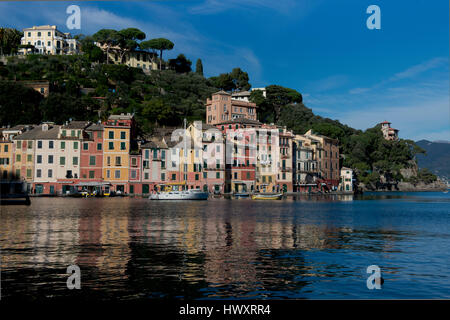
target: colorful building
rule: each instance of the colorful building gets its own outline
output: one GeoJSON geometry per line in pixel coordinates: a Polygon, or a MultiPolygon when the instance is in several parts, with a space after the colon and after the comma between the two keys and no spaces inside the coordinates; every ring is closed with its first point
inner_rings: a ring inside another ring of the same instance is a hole
{"type": "Polygon", "coordinates": [[[104,179],[112,184],[112,190],[121,193],[129,193],[128,187],[129,171],[129,155],[132,148],[131,144],[135,137],[135,131],[134,116],[130,114],[122,114],[120,115],[111,115],[103,125],[104,127],[104,135],[103,139],[104,143],[103,154],[103,175],[104,179]]]}
{"type": "Polygon", "coordinates": [[[206,106],[206,123],[213,125],[220,123],[237,119],[242,118],[253,120],[257,120],[256,104],[249,102],[232,98],[232,95],[224,91],[220,91],[212,95],[211,99],[207,99],[206,106]]]}

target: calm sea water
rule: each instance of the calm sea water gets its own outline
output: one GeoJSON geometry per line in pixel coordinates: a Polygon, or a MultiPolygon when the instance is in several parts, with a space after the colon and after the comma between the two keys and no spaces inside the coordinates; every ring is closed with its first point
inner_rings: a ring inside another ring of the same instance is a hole
{"type": "Polygon", "coordinates": [[[159,202],[135,198],[76,199],[72,198],[33,198],[31,206],[4,206],[0,208],[1,284],[2,300],[25,299],[110,299],[129,300],[155,298],[221,299],[225,298],[258,299],[302,298],[331,299],[450,298],[450,194],[438,193],[396,193],[368,194],[361,198],[343,197],[303,197],[278,201],[261,201],[216,199],[200,202],[159,202]],[[385,281],[381,290],[369,290],[366,285],[368,265],[378,265],[385,281]],[[66,267],[76,264],[81,268],[81,290],[68,290],[66,267]]]}

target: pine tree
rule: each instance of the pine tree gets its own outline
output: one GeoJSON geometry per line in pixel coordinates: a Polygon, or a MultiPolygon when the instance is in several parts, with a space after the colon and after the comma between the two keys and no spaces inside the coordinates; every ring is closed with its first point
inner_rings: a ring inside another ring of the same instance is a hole
{"type": "Polygon", "coordinates": [[[203,76],[203,67],[201,59],[198,59],[196,63],[196,70],[195,72],[200,75],[203,76]]]}

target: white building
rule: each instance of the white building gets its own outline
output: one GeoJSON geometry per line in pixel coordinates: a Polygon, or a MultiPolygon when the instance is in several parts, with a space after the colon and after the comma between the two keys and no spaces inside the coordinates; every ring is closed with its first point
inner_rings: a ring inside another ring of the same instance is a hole
{"type": "Polygon", "coordinates": [[[46,26],[34,26],[31,28],[27,28],[23,29],[24,35],[21,40],[21,44],[34,46],[34,50],[31,48],[24,48],[18,51],[23,54],[33,53],[48,54],[75,54],[80,52],[80,43],[71,37],[70,33],[64,33],[58,30],[56,26],[44,25],[46,26]]]}
{"type": "Polygon", "coordinates": [[[340,175],[340,179],[339,188],[338,188],[340,191],[353,192],[353,171],[351,168],[343,167],[341,169],[340,175]]]}

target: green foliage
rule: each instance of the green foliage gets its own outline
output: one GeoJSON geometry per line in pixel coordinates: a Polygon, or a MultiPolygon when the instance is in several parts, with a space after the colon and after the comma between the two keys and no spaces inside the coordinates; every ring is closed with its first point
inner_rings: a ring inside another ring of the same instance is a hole
{"type": "Polygon", "coordinates": [[[39,108],[39,104],[42,98],[40,94],[33,89],[29,88],[17,83],[6,81],[0,81],[0,125],[5,126],[9,125],[13,126],[20,123],[25,124],[29,124],[38,123],[41,119],[41,114],[39,108]]]}
{"type": "Polygon", "coordinates": [[[203,67],[201,59],[197,59],[196,65],[196,69],[195,72],[200,75],[203,76],[203,67]]]}
{"type": "Polygon", "coordinates": [[[173,42],[167,39],[163,38],[156,38],[150,40],[141,42],[140,44],[140,48],[144,50],[148,50],[150,49],[154,51],[159,51],[160,53],[159,59],[160,61],[160,70],[162,69],[163,51],[170,50],[172,50],[174,46],[173,42]]]}
{"type": "Polygon", "coordinates": [[[187,73],[191,71],[191,68],[192,62],[186,58],[183,54],[179,54],[177,58],[175,59],[169,59],[169,67],[171,70],[175,70],[176,73],[187,73]]]}
{"type": "Polygon", "coordinates": [[[16,29],[10,28],[0,28],[0,55],[7,54],[13,54],[17,53],[18,49],[19,46],[21,42],[21,38],[23,37],[23,32],[20,31],[16,29]]]}
{"type": "Polygon", "coordinates": [[[224,73],[214,77],[209,78],[212,85],[222,90],[227,91],[238,91],[249,90],[251,87],[249,80],[248,73],[243,71],[239,68],[234,68],[231,73],[224,73]]]}

